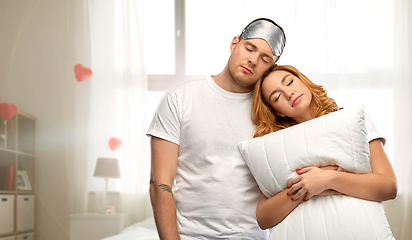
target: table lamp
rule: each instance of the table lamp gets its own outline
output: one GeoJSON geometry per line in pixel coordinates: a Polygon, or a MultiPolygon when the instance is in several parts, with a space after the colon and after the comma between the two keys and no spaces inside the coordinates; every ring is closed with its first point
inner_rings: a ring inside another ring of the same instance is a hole
{"type": "Polygon", "coordinates": [[[113,158],[98,158],[97,161],[94,174],[94,177],[101,177],[105,178],[105,187],[104,198],[103,202],[104,202],[105,213],[111,213],[110,210],[107,205],[107,199],[108,183],[108,179],[111,178],[121,178],[119,161],[117,159],[113,158]]]}

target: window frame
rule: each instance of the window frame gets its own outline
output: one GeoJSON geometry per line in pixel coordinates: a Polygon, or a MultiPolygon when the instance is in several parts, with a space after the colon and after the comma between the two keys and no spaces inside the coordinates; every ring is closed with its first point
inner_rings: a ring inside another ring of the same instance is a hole
{"type": "Polygon", "coordinates": [[[186,75],[186,52],[185,41],[186,37],[185,22],[185,0],[174,0],[175,8],[175,45],[175,74],[148,74],[148,91],[164,91],[180,83],[190,80],[202,77],[205,75],[186,75]]]}

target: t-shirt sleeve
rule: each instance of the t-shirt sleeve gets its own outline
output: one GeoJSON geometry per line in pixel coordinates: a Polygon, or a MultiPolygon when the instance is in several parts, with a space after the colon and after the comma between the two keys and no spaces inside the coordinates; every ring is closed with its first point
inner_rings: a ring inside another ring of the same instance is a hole
{"type": "Polygon", "coordinates": [[[169,92],[166,92],[159,104],[148,130],[146,134],[148,136],[153,136],[175,143],[179,145],[180,133],[180,123],[178,115],[178,102],[176,96],[169,92]]]}
{"type": "Polygon", "coordinates": [[[384,146],[386,143],[386,139],[384,135],[380,133],[378,129],[368,114],[365,114],[365,125],[367,133],[368,142],[371,142],[372,140],[380,138],[384,146]]]}

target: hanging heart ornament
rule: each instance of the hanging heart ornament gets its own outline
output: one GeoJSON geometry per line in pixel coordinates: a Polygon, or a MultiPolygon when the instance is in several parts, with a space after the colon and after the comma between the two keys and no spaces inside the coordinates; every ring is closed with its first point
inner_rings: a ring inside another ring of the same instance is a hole
{"type": "Polygon", "coordinates": [[[14,116],[17,112],[17,107],[13,104],[4,103],[0,103],[0,117],[5,120],[9,120],[14,117],[14,116]]]}
{"type": "Polygon", "coordinates": [[[122,143],[122,141],[120,139],[116,138],[112,137],[114,138],[110,138],[109,142],[109,146],[112,151],[113,151],[120,147],[122,143]]]}
{"type": "Polygon", "coordinates": [[[81,82],[89,78],[92,74],[92,70],[89,68],[85,67],[81,64],[77,64],[74,66],[74,70],[76,78],[78,82],[81,82]]]}

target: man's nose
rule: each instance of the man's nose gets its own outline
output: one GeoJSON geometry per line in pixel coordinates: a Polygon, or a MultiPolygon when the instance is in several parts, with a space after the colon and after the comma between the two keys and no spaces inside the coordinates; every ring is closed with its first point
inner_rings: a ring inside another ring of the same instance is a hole
{"type": "Polygon", "coordinates": [[[252,54],[250,57],[249,61],[254,67],[257,63],[259,58],[259,55],[257,54],[252,54]]]}

